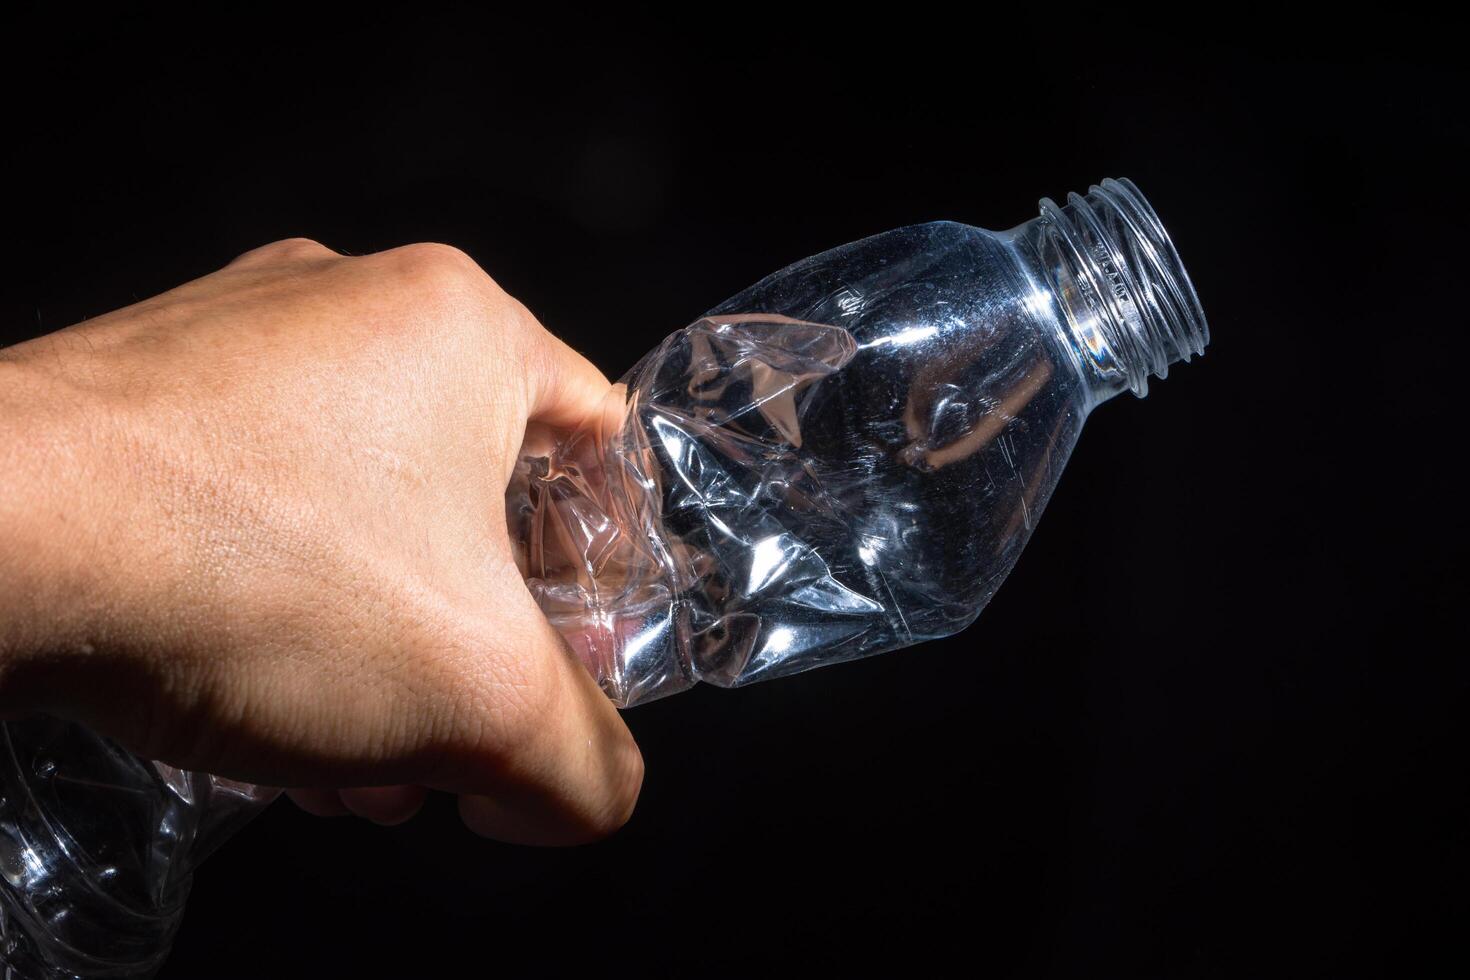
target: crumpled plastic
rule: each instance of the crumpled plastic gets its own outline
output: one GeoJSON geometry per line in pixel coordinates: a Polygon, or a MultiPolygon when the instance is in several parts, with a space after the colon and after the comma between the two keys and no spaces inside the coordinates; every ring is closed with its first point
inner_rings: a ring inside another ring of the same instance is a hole
{"type": "Polygon", "coordinates": [[[882,614],[882,605],[835,578],[814,542],[844,533],[843,517],[802,454],[804,409],[816,386],[848,364],[858,347],[846,328],[766,314],[706,316],[666,339],[612,388],[601,416],[556,442],[539,433],[529,438],[508,490],[508,516],[523,575],[543,610],[615,704],[626,706],[673,693],[701,681],[732,687],[789,670],[882,614]],[[801,638],[770,623],[808,623],[801,638]]]}

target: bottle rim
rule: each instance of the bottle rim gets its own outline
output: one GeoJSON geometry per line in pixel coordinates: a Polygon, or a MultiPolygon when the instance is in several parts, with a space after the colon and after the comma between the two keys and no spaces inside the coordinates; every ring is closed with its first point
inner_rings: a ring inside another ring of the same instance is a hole
{"type": "Polygon", "coordinates": [[[1086,195],[1069,193],[1065,208],[1044,197],[1039,206],[1042,219],[1053,228],[1073,261],[1073,267],[1088,284],[1089,299],[1103,308],[1097,311],[1112,328],[1108,335],[1126,375],[1127,386],[1139,397],[1145,396],[1149,377],[1166,378],[1169,365],[1203,353],[1210,340],[1208,324],[1195,289],[1172,241],[1153,207],[1130,179],[1110,177],[1091,187],[1086,195]]]}

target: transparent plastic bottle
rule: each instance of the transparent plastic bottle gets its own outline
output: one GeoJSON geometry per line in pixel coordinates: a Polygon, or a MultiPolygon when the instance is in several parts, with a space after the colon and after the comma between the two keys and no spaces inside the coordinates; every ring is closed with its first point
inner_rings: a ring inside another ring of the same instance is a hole
{"type": "Polygon", "coordinates": [[[650,352],[616,387],[601,418],[560,442],[531,442],[508,493],[512,538],[525,544],[522,569],[541,605],[615,702],[629,706],[703,683],[737,686],[951,635],[974,620],[1014,564],[1037,522],[1090,410],[1121,391],[1145,394],[1148,380],[1207,344],[1206,321],[1178,256],[1150,206],[1127,180],[1107,180],[1062,207],[1043,200],[1040,217],[1004,233],[942,221],[894,230],[794,263],[727,301],[650,352]]]}
{"type": "Polygon", "coordinates": [[[151,977],[165,959],[179,924],[195,866],[277,795],[277,791],[143,760],[82,726],[45,716],[0,724],[0,968],[0,980],[151,977]]]}
{"type": "MultiPolygon", "coordinates": [[[[701,681],[733,687],[956,633],[974,620],[1018,559],[1091,409],[1122,391],[1145,395],[1148,378],[1205,349],[1208,328],[1193,289],[1155,213],[1128,180],[1107,180],[1062,207],[1044,199],[1040,217],[1002,233],[941,221],[887,232],[795,263],[731,298],[651,351],[614,387],[601,416],[574,433],[531,431],[507,493],[507,515],[527,581],[543,609],[614,702],[627,706],[674,693],[701,681]]],[[[143,761],[78,726],[41,718],[0,725],[0,980],[16,977],[147,977],[161,964],[180,918],[192,870],[211,849],[274,795],[272,791],[143,761]]]]}

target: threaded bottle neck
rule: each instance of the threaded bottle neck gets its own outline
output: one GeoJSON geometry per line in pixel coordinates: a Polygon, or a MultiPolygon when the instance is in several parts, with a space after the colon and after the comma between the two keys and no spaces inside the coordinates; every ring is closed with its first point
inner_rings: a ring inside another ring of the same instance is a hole
{"type": "Polygon", "coordinates": [[[1150,377],[1165,378],[1169,365],[1202,353],[1209,340],[1208,327],[1198,299],[1176,251],[1155,212],[1129,179],[1106,179],[1083,196],[1072,192],[1063,208],[1048,198],[1040,202],[1040,218],[1028,223],[1024,237],[1029,239],[1060,302],[1072,333],[1072,344],[1101,399],[1125,388],[1143,398],[1150,377]]]}

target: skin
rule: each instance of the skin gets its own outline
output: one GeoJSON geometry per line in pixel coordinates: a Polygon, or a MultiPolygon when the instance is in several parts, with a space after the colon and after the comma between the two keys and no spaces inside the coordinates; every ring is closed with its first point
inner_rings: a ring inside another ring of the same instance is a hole
{"type": "Polygon", "coordinates": [[[622,720],[537,609],[514,563],[504,515],[504,491],[529,422],[569,428],[598,410],[609,381],[557,339],[461,252],[443,245],[414,245],[364,257],[344,257],[308,240],[289,240],[251,251],[210,275],[129,307],[0,352],[0,712],[9,718],[39,711],[86,723],[146,757],[290,790],[301,806],[321,815],[351,812],[387,824],[410,818],[429,788],[458,794],[464,823],[482,835],[532,844],[578,843],[607,835],[628,820],[642,783],[642,757],[622,720]]]}

